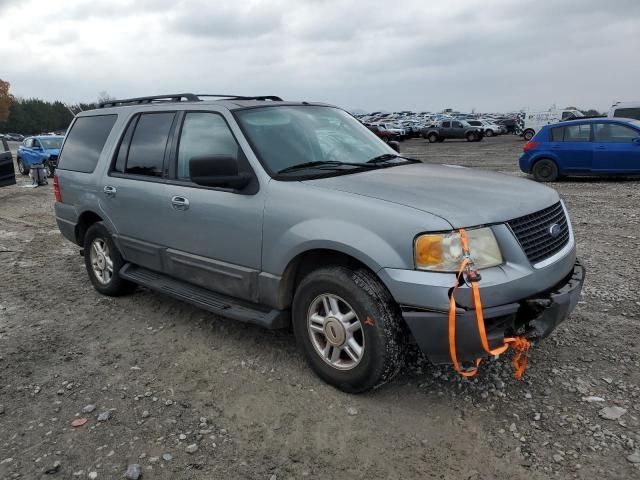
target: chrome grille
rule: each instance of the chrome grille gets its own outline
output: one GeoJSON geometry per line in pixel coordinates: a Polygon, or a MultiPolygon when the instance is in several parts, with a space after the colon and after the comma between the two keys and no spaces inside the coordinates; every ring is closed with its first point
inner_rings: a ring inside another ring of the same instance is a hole
{"type": "Polygon", "coordinates": [[[534,264],[552,256],[559,251],[568,243],[570,237],[568,221],[560,202],[552,206],[531,214],[514,219],[507,222],[513,232],[520,243],[530,261],[534,264]],[[551,235],[550,230],[554,224],[559,224],[559,234],[555,237],[551,235]]]}

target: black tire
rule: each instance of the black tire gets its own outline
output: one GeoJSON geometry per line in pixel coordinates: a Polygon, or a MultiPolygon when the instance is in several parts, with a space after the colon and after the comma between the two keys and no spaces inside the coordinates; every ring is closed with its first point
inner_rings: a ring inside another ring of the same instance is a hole
{"type": "Polygon", "coordinates": [[[556,181],[559,177],[559,170],[557,164],[553,160],[549,159],[542,159],[537,161],[534,165],[532,169],[532,173],[536,181],[543,182],[551,182],[556,181]]]}
{"type": "Polygon", "coordinates": [[[110,296],[120,296],[128,294],[135,290],[136,285],[120,277],[119,272],[125,262],[112,239],[111,235],[102,222],[97,222],[90,226],[85,235],[84,240],[84,252],[85,266],[91,282],[95,289],[102,294],[110,296]],[[108,246],[110,256],[113,263],[113,271],[110,280],[106,283],[102,283],[97,277],[92,267],[91,252],[93,241],[96,239],[102,239],[108,246]]]}
{"type": "Polygon", "coordinates": [[[476,141],[478,136],[474,133],[468,133],[466,136],[466,140],[469,142],[473,142],[476,141]]]}
{"type": "Polygon", "coordinates": [[[489,129],[488,128],[485,132],[485,136],[490,137],[494,136],[494,134],[493,130],[489,129]]]}
{"type": "Polygon", "coordinates": [[[434,143],[438,141],[439,140],[439,136],[438,135],[434,133],[430,133],[429,135],[428,133],[427,139],[429,142],[430,143],[434,143]]]}
{"type": "Polygon", "coordinates": [[[404,326],[399,309],[386,289],[370,271],[362,269],[356,271],[339,266],[321,268],[312,272],[303,279],[296,291],[292,307],[294,332],[298,343],[310,367],[321,379],[339,389],[349,393],[359,393],[381,386],[393,378],[400,370],[404,362],[406,343],[404,339],[404,326]],[[315,299],[324,294],[337,295],[351,306],[362,326],[361,333],[364,339],[364,346],[361,360],[349,370],[341,370],[331,365],[323,359],[312,343],[310,331],[307,324],[309,310],[315,299]]]}
{"type": "Polygon", "coordinates": [[[27,176],[29,173],[29,168],[26,168],[23,163],[22,159],[18,157],[16,161],[18,168],[19,173],[25,176],[27,176]]]}
{"type": "Polygon", "coordinates": [[[523,137],[525,141],[530,141],[533,137],[535,134],[536,133],[532,130],[527,130],[523,133],[523,137]]]}
{"type": "Polygon", "coordinates": [[[55,174],[55,168],[49,159],[44,162],[44,164],[47,174],[48,177],[52,179],[55,174]]]}

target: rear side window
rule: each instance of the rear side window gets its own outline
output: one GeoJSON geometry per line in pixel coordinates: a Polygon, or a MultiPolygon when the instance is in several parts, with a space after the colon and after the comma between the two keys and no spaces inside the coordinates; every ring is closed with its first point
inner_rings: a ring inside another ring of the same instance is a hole
{"type": "Polygon", "coordinates": [[[57,168],[87,173],[92,173],[95,168],[106,141],[118,116],[116,115],[103,115],[101,116],[80,117],[76,119],[64,143],[57,168]]]}
{"type": "Polygon", "coordinates": [[[614,111],[614,117],[632,118],[638,120],[640,120],[640,108],[619,108],[614,111]]]}
{"type": "Polygon", "coordinates": [[[580,124],[578,125],[572,125],[564,127],[564,142],[590,142],[591,128],[590,124],[580,124]]]}
{"type": "Polygon", "coordinates": [[[129,124],[118,151],[114,170],[121,173],[159,177],[163,177],[163,167],[164,157],[169,135],[176,112],[161,112],[159,113],[149,113],[141,114],[129,124]]]}

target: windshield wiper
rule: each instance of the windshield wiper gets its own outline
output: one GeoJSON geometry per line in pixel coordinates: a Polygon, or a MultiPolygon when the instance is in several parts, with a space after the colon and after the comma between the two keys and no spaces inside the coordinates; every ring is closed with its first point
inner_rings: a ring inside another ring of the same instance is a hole
{"type": "Polygon", "coordinates": [[[399,155],[395,154],[386,153],[375,157],[371,159],[366,162],[368,164],[377,164],[384,163],[388,162],[392,160],[401,159],[411,163],[421,162],[419,160],[403,157],[399,155]]]}
{"type": "Polygon", "coordinates": [[[280,174],[312,168],[328,167],[333,168],[343,166],[353,166],[361,168],[375,168],[375,165],[369,165],[365,163],[344,162],[338,161],[329,160],[325,161],[312,161],[290,166],[283,169],[276,173],[280,174]]]}

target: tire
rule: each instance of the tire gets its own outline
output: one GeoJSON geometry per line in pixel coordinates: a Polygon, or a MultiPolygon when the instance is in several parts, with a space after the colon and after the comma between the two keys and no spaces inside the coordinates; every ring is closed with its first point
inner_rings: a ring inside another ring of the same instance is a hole
{"type": "Polygon", "coordinates": [[[26,168],[23,163],[22,159],[18,157],[16,161],[17,163],[19,173],[25,176],[27,176],[29,173],[29,168],[26,168]]]}
{"type": "Polygon", "coordinates": [[[535,134],[536,133],[532,130],[526,130],[523,134],[523,136],[524,140],[528,142],[529,141],[532,139],[535,134]]]}
{"type": "Polygon", "coordinates": [[[536,181],[541,182],[551,182],[556,181],[559,177],[559,170],[557,164],[553,160],[549,159],[542,159],[537,161],[534,165],[532,169],[532,173],[536,181]]]}
{"type": "Polygon", "coordinates": [[[47,176],[52,179],[55,174],[55,167],[51,164],[52,163],[48,160],[44,162],[44,165],[47,172],[47,176]]]}
{"type": "Polygon", "coordinates": [[[90,226],[85,235],[84,240],[84,252],[85,266],[91,282],[95,289],[102,294],[110,296],[119,296],[134,292],[136,285],[120,277],[119,272],[125,262],[113,241],[110,234],[102,222],[97,222],[90,226]],[[94,269],[94,263],[99,270],[100,266],[106,266],[102,271],[108,270],[107,266],[110,259],[111,263],[111,270],[108,276],[99,277],[94,269]],[[102,261],[100,257],[99,249],[93,249],[99,245],[99,241],[103,247],[102,261]]]}
{"type": "Polygon", "coordinates": [[[359,393],[381,386],[393,378],[403,365],[406,347],[403,323],[399,309],[388,292],[370,271],[363,269],[355,271],[345,267],[335,266],[315,270],[305,277],[297,288],[292,307],[294,332],[299,346],[312,370],[325,382],[347,393],[359,393]],[[351,321],[341,320],[345,313],[355,315],[351,321]],[[350,335],[344,327],[345,323],[355,329],[350,335]],[[320,350],[327,352],[325,358],[320,350]],[[330,305],[329,311],[325,305],[330,305]]]}
{"type": "Polygon", "coordinates": [[[477,140],[477,135],[473,133],[468,133],[466,136],[466,140],[469,142],[473,142],[477,140]]]}
{"type": "Polygon", "coordinates": [[[439,140],[439,136],[438,135],[434,133],[430,133],[429,135],[428,133],[427,139],[429,142],[430,143],[434,143],[438,141],[439,140]]]}
{"type": "Polygon", "coordinates": [[[485,136],[490,137],[494,136],[494,134],[493,130],[489,129],[488,128],[485,132],[485,136]]]}

